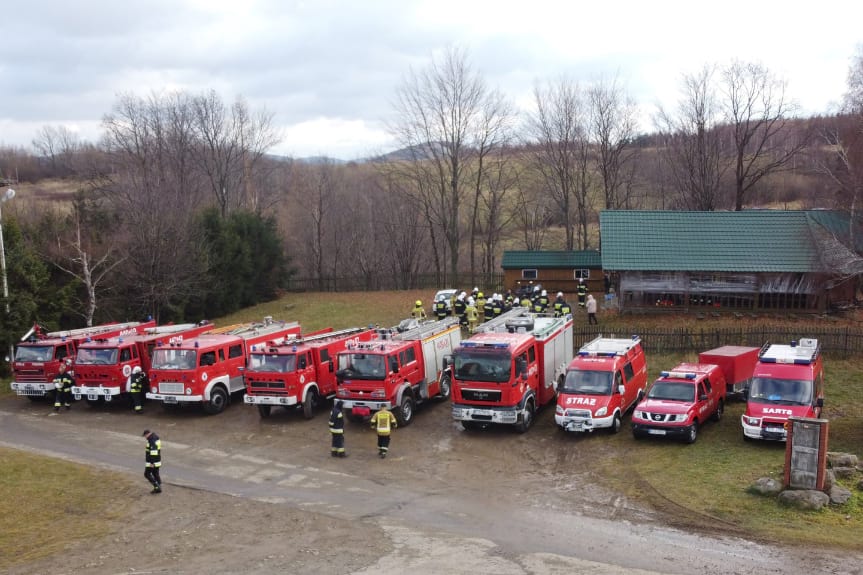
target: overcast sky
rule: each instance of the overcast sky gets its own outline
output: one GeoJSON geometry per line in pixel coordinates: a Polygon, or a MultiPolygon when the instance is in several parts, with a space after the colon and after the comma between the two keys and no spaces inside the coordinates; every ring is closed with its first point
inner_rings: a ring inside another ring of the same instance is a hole
{"type": "Polygon", "coordinates": [[[585,83],[617,75],[642,108],[643,130],[650,130],[649,118],[658,101],[669,106],[677,99],[681,74],[694,72],[707,63],[726,63],[735,58],[762,63],[788,81],[788,92],[807,114],[827,112],[842,98],[850,59],[863,39],[863,4],[860,0],[809,2],[762,0],[672,1],[648,0],[599,2],[535,0],[324,0],[303,2],[288,0],[2,0],[3,43],[0,52],[0,145],[29,146],[40,127],[64,125],[87,140],[98,140],[101,119],[116,103],[118,94],[132,93],[140,96],[177,89],[197,93],[214,88],[228,103],[241,94],[254,110],[265,109],[274,114],[283,141],[274,152],[299,157],[323,155],[349,160],[389,151],[395,147],[383,124],[392,111],[392,96],[409,70],[425,68],[433,56],[454,45],[467,50],[472,66],[522,108],[529,105],[535,84],[566,76],[585,83]]]}

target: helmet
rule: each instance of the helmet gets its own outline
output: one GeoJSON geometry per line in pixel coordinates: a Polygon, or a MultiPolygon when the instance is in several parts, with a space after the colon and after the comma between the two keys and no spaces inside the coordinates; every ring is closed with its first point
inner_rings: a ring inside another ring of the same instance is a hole
{"type": "Polygon", "coordinates": [[[562,298],[563,297],[563,293],[562,292],[558,292],[557,295],[558,298],[562,298]]]}
{"type": "Polygon", "coordinates": [[[470,298],[469,296],[467,301],[469,305],[474,305],[475,303],[475,301],[473,297],[471,296],[470,298]]]}
{"type": "Polygon", "coordinates": [[[536,292],[540,291],[540,287],[537,285],[536,284],[533,288],[533,291],[536,292]]]}
{"type": "Polygon", "coordinates": [[[474,287],[473,290],[474,292],[478,292],[479,290],[479,288],[478,287],[474,287]]]}
{"type": "Polygon", "coordinates": [[[139,373],[142,371],[140,366],[136,366],[132,369],[132,373],[139,373]]]}
{"type": "Polygon", "coordinates": [[[484,297],[483,293],[481,292],[480,291],[477,295],[479,296],[477,297],[484,297]]]}
{"type": "Polygon", "coordinates": [[[579,282],[580,284],[584,282],[583,278],[579,278],[579,282]]]}
{"type": "Polygon", "coordinates": [[[547,292],[546,290],[542,290],[541,295],[542,296],[547,296],[547,292]]]}
{"type": "Polygon", "coordinates": [[[422,304],[421,300],[416,300],[415,305],[415,306],[420,307],[422,306],[422,304]]]}

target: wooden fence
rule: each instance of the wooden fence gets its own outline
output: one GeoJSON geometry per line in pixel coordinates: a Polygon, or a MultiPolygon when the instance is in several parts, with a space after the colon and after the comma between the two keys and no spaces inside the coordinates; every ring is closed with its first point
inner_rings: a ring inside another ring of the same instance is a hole
{"type": "Polygon", "coordinates": [[[630,333],[611,333],[596,326],[575,326],[574,331],[574,346],[577,351],[582,345],[599,336],[625,338],[635,335],[640,336],[645,351],[651,353],[672,353],[691,352],[695,353],[726,345],[734,345],[760,347],[766,342],[786,344],[801,338],[812,338],[817,339],[824,353],[839,356],[848,356],[863,352],[863,328],[851,327],[842,327],[830,328],[822,327],[803,329],[796,327],[694,328],[658,328],[641,330],[630,333]]]}
{"type": "MultiPolygon", "coordinates": [[[[314,278],[289,278],[285,290],[294,292],[313,291],[338,292],[359,291],[370,291],[420,289],[429,289],[433,290],[451,287],[459,287],[467,292],[471,289],[468,285],[471,281],[469,273],[464,273],[460,278],[461,285],[453,285],[453,282],[445,278],[441,278],[436,274],[419,274],[408,276],[396,276],[385,274],[376,273],[363,276],[349,276],[314,278]]],[[[501,273],[495,273],[485,278],[478,275],[476,281],[471,285],[479,285],[483,290],[492,291],[504,291],[503,282],[505,276],[501,273]]]]}

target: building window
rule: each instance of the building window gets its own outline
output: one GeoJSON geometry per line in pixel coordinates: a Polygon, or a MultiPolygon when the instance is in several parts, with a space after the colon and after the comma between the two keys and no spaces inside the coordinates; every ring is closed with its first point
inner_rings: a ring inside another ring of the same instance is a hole
{"type": "Polygon", "coordinates": [[[538,274],[537,269],[522,269],[522,279],[529,280],[535,280],[538,278],[538,274]]]}
{"type": "Polygon", "coordinates": [[[590,276],[590,269],[573,269],[573,276],[575,280],[588,280],[590,276]]]}

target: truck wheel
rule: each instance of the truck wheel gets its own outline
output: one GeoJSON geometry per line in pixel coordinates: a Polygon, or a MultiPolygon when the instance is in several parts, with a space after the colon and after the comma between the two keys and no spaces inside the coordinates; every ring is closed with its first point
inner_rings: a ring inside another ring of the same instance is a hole
{"type": "Polygon", "coordinates": [[[399,407],[395,415],[399,425],[404,426],[409,425],[413,418],[414,410],[415,406],[414,401],[410,393],[404,393],[399,407]]]}
{"type": "Polygon", "coordinates": [[[439,387],[439,396],[438,396],[441,400],[445,400],[449,398],[451,394],[451,381],[450,377],[448,373],[444,373],[441,377],[439,387]]]}
{"type": "Polygon", "coordinates": [[[524,433],[532,426],[535,415],[535,408],[533,399],[528,399],[525,405],[525,408],[522,413],[522,421],[516,424],[516,431],[519,433],[524,433]]]}
{"type": "Polygon", "coordinates": [[[698,430],[698,424],[697,420],[693,420],[693,422],[690,427],[688,433],[686,437],[686,441],[688,444],[692,444],[696,442],[697,438],[698,430]]]}
{"type": "Polygon", "coordinates": [[[316,388],[311,388],[306,395],[306,399],[303,403],[303,415],[305,419],[311,419],[314,415],[314,410],[317,406],[319,401],[318,398],[318,393],[316,388]]]}
{"type": "Polygon", "coordinates": [[[225,408],[228,402],[228,395],[225,389],[220,384],[212,389],[211,394],[210,401],[204,405],[204,409],[207,414],[213,415],[221,413],[225,408]]]}
{"type": "Polygon", "coordinates": [[[257,406],[258,408],[259,414],[261,418],[266,418],[270,416],[271,410],[271,406],[269,405],[259,405],[257,406]]]}
{"type": "Polygon", "coordinates": [[[716,410],[712,416],[713,421],[718,422],[720,421],[724,412],[724,401],[720,400],[716,410]]]}
{"type": "Polygon", "coordinates": [[[616,412],[613,418],[612,424],[610,428],[611,434],[616,434],[620,431],[622,424],[620,414],[619,412],[616,412]]]}

